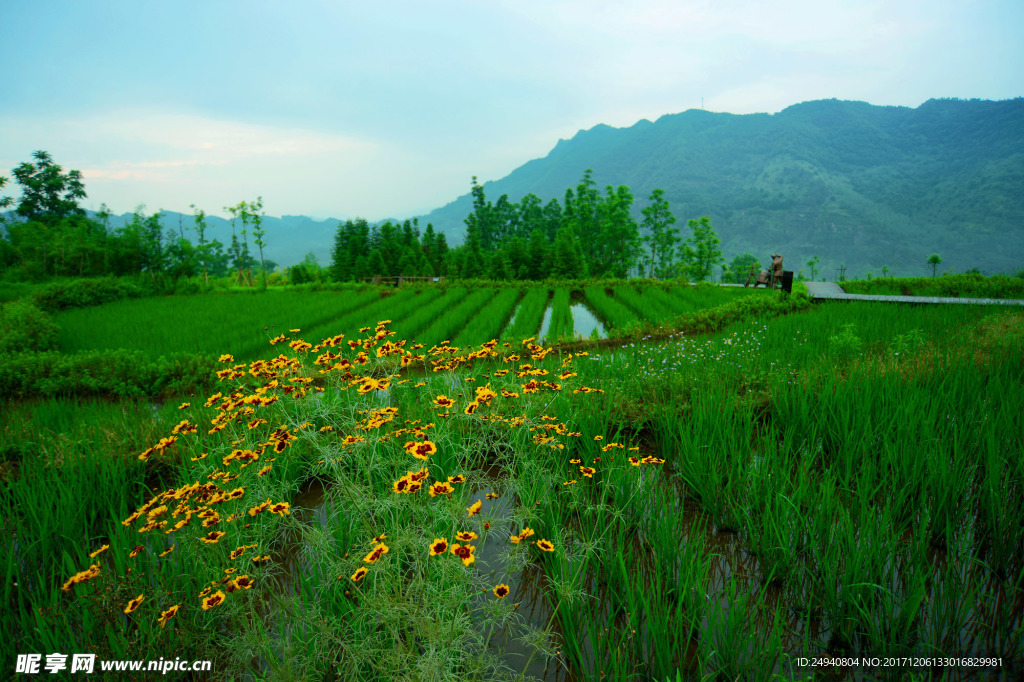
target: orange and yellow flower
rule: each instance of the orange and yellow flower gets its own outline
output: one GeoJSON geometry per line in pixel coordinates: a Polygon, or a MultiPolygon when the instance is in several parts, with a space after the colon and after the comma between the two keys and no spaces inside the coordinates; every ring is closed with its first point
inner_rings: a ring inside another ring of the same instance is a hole
{"type": "Polygon", "coordinates": [[[161,627],[165,627],[166,623],[179,611],[180,605],[173,605],[166,610],[161,612],[161,616],[159,617],[158,622],[161,627]]]}
{"type": "Polygon", "coordinates": [[[412,441],[408,441],[404,446],[405,451],[418,459],[427,460],[429,456],[437,453],[437,446],[431,441],[427,440],[422,442],[412,441]]]}
{"type": "Polygon", "coordinates": [[[475,562],[475,558],[474,553],[475,547],[471,545],[461,545],[456,543],[452,545],[450,552],[460,558],[465,566],[468,566],[475,562]]]}
{"type": "Polygon", "coordinates": [[[389,548],[383,543],[379,543],[363,559],[364,563],[372,564],[379,560],[382,556],[388,552],[389,548]]]}
{"type": "Polygon", "coordinates": [[[454,487],[449,482],[434,482],[429,489],[429,495],[434,498],[438,495],[449,495],[454,491],[454,487]]]}
{"type": "Polygon", "coordinates": [[[141,604],[145,599],[143,594],[140,594],[129,602],[123,611],[125,614],[129,614],[135,611],[141,604]]]}
{"type": "Polygon", "coordinates": [[[204,598],[202,604],[202,609],[207,610],[224,602],[225,598],[225,595],[223,591],[217,591],[217,592],[204,598]]]}

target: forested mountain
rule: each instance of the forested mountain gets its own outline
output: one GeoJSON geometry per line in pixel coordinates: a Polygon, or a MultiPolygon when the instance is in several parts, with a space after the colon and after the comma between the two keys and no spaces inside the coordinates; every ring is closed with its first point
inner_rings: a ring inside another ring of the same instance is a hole
{"type": "MultiPolygon", "coordinates": [[[[301,263],[311,251],[336,279],[399,275],[528,279],[646,275],[718,278],[723,264],[741,281],[750,263],[768,264],[771,252],[784,254],[786,268],[811,276],[811,258],[818,278],[832,279],[842,264],[848,276],[933,274],[933,264],[952,271],[1017,272],[1024,266],[1024,98],[1001,101],[931,100],[914,109],[835,100],[805,102],[773,114],[736,115],[692,110],[620,129],[600,125],[557,143],[547,157],[530,161],[500,180],[478,184],[474,177],[467,195],[418,219],[395,223],[264,215],[262,201],[232,207],[236,222],[206,215],[202,234],[192,214],[86,215],[77,204],[86,195],[79,171],[65,171],[42,149],[13,171],[17,186],[27,191],[0,229],[0,275],[15,278],[143,272],[181,277],[233,272],[250,281],[252,271],[301,263]]],[[[0,208],[14,208],[14,201],[2,201],[9,189],[0,189],[0,208]]]]}
{"type": "MultiPolygon", "coordinates": [[[[545,158],[527,162],[505,178],[482,185],[491,200],[506,194],[511,203],[532,192],[544,203],[553,198],[561,201],[567,188],[574,187],[584,170],[591,167],[597,186],[626,184],[637,198],[631,210],[637,219],[651,190],[661,188],[679,220],[707,215],[712,219],[726,259],[750,251],[767,263],[770,252],[784,253],[787,266],[797,271],[811,256],[821,256],[819,271],[831,279],[837,266],[845,263],[848,273],[880,272],[882,265],[899,275],[931,274],[925,261],[931,252],[943,255],[943,268],[959,271],[975,267],[991,272],[1019,269],[1024,262],[1024,98],[1003,101],[931,100],[916,108],[875,106],[861,102],[829,100],[800,103],[775,114],[738,115],[691,110],[620,129],[600,125],[559,142],[545,158]]],[[[469,193],[419,219],[421,224],[431,223],[455,245],[463,241],[466,217],[474,207],[469,193]]]]}

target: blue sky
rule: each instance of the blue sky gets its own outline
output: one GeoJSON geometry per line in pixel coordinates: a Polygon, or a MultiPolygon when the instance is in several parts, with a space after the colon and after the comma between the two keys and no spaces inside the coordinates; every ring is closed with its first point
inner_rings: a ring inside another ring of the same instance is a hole
{"type": "Polygon", "coordinates": [[[428,212],[467,192],[474,174],[482,181],[501,178],[526,161],[546,155],[558,140],[599,123],[620,127],[701,106],[730,113],[775,112],[802,101],[832,97],[914,107],[933,97],[1003,99],[1024,96],[1024,4],[1018,0],[859,0],[701,1],[501,0],[406,2],[276,1],[193,1],[8,0],[0,11],[0,175],[45,148],[63,168],[82,170],[88,195],[82,206],[96,210],[104,202],[117,214],[137,207],[190,212],[189,204],[224,216],[223,207],[262,195],[267,215],[402,217],[428,212]]]}

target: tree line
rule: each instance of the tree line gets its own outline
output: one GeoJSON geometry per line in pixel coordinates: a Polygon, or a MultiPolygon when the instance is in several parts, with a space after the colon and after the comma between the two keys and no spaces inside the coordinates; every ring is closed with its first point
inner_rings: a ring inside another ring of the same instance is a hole
{"type": "MultiPolygon", "coordinates": [[[[177,231],[161,227],[161,211],[147,217],[141,205],[122,226],[111,226],[111,213],[104,203],[95,218],[89,218],[77,202],[87,196],[78,170],[64,171],[46,151],[35,151],[32,162],[21,163],[12,174],[23,192],[13,213],[21,220],[7,221],[0,233],[0,271],[6,278],[35,281],[56,276],[76,277],[145,275],[153,280],[201,277],[207,282],[212,278],[231,278],[242,284],[255,285],[257,272],[265,285],[267,274],[278,265],[265,258],[266,234],[262,224],[264,216],[262,198],[224,208],[231,214],[232,238],[229,245],[207,237],[206,213],[193,205],[193,224],[186,227],[180,219],[177,231]]],[[[11,197],[0,198],[0,208],[8,208],[14,203],[11,197]]],[[[8,179],[0,176],[0,190],[6,185],[8,179]]]]}
{"type": "MultiPolygon", "coordinates": [[[[464,243],[454,249],[430,223],[421,231],[418,220],[374,225],[362,218],[338,223],[329,266],[323,269],[312,256],[288,269],[287,278],[293,283],[315,280],[355,281],[375,277],[417,276],[456,279],[529,280],[642,276],[664,278],[683,276],[698,281],[710,278],[715,268],[725,265],[715,231],[707,217],[688,220],[689,236],[684,239],[661,189],[653,190],[638,222],[633,216],[634,197],[628,186],[608,187],[600,193],[588,168],[577,186],[566,190],[563,202],[553,199],[545,203],[532,192],[514,203],[504,194],[495,203],[486,197],[483,186],[472,177],[473,210],[467,217],[464,243]]],[[[237,284],[264,287],[277,264],[263,256],[267,246],[262,198],[223,208],[231,214],[232,237],[229,244],[209,238],[205,212],[193,205],[192,225],[163,230],[159,212],[148,217],[141,206],[120,226],[112,226],[106,205],[91,219],[77,203],[87,196],[79,170],[65,171],[43,150],[12,171],[22,193],[14,212],[19,219],[0,225],[0,272],[6,279],[37,280],[58,276],[142,275],[152,278],[230,279],[237,284]]],[[[12,198],[0,198],[0,209],[12,206],[12,198]]],[[[0,176],[0,191],[8,180],[0,176]]]]}
{"type": "Polygon", "coordinates": [[[711,277],[714,268],[724,264],[717,236],[707,217],[687,221],[692,235],[684,240],[661,188],[653,191],[638,223],[632,216],[634,197],[627,185],[607,186],[603,195],[597,188],[588,168],[577,186],[566,191],[563,203],[554,198],[545,203],[532,192],[514,203],[504,194],[495,202],[487,199],[483,186],[472,177],[473,210],[467,217],[464,244],[451,249],[443,233],[436,233],[429,222],[422,236],[416,219],[397,226],[390,223],[372,227],[365,220],[347,221],[338,226],[329,273],[335,280],[356,280],[370,276],[428,276],[458,279],[529,280],[642,276],[665,278],[684,276],[697,281],[711,277]]]}

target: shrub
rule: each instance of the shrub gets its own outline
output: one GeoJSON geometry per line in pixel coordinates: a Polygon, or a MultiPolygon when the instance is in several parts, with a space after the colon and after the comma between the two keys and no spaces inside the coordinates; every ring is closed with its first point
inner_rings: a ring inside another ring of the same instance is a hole
{"type": "Polygon", "coordinates": [[[54,312],[68,308],[90,307],[125,298],[146,296],[152,293],[150,289],[139,285],[130,280],[110,277],[103,278],[64,280],[56,281],[41,287],[32,292],[32,300],[38,308],[50,312],[54,312]]]}
{"type": "Polygon", "coordinates": [[[41,351],[55,348],[59,327],[50,319],[49,315],[28,301],[19,300],[3,304],[0,308],[0,353],[8,353],[24,351],[41,351]]]}
{"type": "Polygon", "coordinates": [[[152,397],[189,391],[213,385],[217,363],[213,357],[176,355],[150,360],[143,352],[119,349],[65,354],[54,351],[36,352],[30,351],[0,355],[0,398],[25,398],[39,396],[91,396],[152,397]]]}

